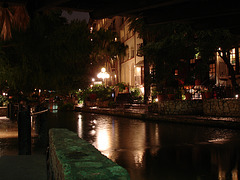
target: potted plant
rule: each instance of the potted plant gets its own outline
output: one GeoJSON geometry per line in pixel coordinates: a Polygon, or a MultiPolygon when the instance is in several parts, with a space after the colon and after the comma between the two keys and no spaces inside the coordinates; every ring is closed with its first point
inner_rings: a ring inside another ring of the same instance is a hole
{"type": "Polygon", "coordinates": [[[202,98],[203,99],[208,99],[212,98],[212,92],[210,88],[205,88],[201,90],[202,98]]]}
{"type": "Polygon", "coordinates": [[[185,100],[191,100],[192,98],[192,93],[188,90],[190,89],[183,89],[183,93],[185,96],[185,100]]]}
{"type": "Polygon", "coordinates": [[[168,88],[167,87],[167,92],[168,92],[167,96],[169,100],[174,100],[176,95],[175,89],[172,87],[168,88]]]}
{"type": "Polygon", "coordinates": [[[100,107],[108,107],[109,105],[109,103],[112,99],[111,94],[112,96],[112,89],[110,87],[106,87],[102,86],[98,88],[97,95],[98,99],[97,103],[98,101],[97,105],[100,107]]]}
{"type": "Polygon", "coordinates": [[[166,96],[164,92],[162,91],[158,91],[157,93],[157,97],[158,101],[164,101],[166,98],[166,96]]]}
{"type": "Polygon", "coordinates": [[[118,86],[119,90],[120,93],[121,91],[121,93],[129,89],[126,89],[129,87],[123,82],[119,82],[121,83],[117,83],[116,86],[118,86]]]}
{"type": "Polygon", "coordinates": [[[189,92],[186,92],[185,95],[186,100],[191,100],[192,96],[193,95],[189,92]]]}

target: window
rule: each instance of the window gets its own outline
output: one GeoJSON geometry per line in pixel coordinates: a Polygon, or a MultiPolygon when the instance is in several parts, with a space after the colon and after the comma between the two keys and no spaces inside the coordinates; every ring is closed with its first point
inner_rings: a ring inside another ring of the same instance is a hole
{"type": "Polygon", "coordinates": [[[135,53],[133,46],[131,49],[131,58],[134,58],[134,51],[135,53]]]}
{"type": "Polygon", "coordinates": [[[196,59],[190,59],[190,64],[192,64],[196,63],[196,59]]]}
{"type": "Polygon", "coordinates": [[[209,67],[209,77],[211,80],[215,80],[216,72],[216,67],[215,62],[214,64],[210,64],[209,67]]]}
{"type": "Polygon", "coordinates": [[[236,57],[235,48],[231,50],[230,53],[230,62],[233,66],[235,71],[236,67],[236,57]]]}

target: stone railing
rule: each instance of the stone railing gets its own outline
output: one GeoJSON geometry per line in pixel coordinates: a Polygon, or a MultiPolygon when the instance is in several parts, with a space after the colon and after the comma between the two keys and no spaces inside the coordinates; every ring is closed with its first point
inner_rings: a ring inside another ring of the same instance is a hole
{"type": "Polygon", "coordinates": [[[203,105],[203,109],[204,115],[215,116],[219,116],[236,117],[240,117],[240,99],[211,99],[204,101],[203,105]]]}
{"type": "Polygon", "coordinates": [[[102,154],[92,145],[77,136],[77,134],[70,131],[66,129],[50,129],[49,134],[49,156],[48,160],[49,166],[48,173],[49,171],[49,179],[53,179],[66,180],[64,179],[72,180],[76,180],[81,179],[88,180],[113,179],[130,180],[128,172],[123,168],[112,161],[102,154]]]}

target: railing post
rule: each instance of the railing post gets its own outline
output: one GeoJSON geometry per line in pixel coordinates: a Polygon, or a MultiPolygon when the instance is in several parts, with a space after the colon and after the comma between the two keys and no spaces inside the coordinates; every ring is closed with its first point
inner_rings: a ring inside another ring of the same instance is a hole
{"type": "Polygon", "coordinates": [[[18,139],[19,151],[19,155],[31,155],[31,122],[30,113],[29,109],[25,111],[19,111],[18,116],[18,139]]]}

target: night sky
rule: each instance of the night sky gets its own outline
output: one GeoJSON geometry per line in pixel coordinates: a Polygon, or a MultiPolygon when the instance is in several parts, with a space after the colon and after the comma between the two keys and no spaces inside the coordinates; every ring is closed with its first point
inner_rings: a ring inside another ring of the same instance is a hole
{"type": "Polygon", "coordinates": [[[70,13],[66,12],[68,11],[63,11],[62,16],[66,17],[67,18],[69,22],[75,19],[84,20],[88,21],[87,22],[89,21],[89,17],[90,17],[88,12],[81,12],[73,11],[70,13]]]}

